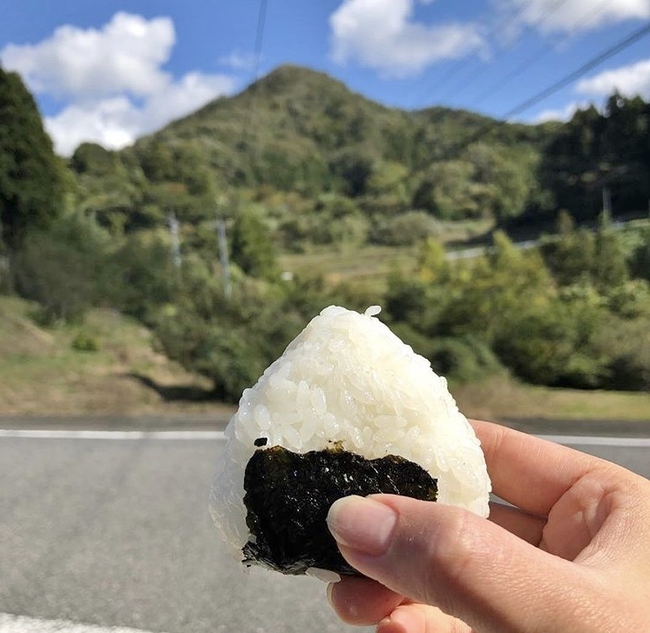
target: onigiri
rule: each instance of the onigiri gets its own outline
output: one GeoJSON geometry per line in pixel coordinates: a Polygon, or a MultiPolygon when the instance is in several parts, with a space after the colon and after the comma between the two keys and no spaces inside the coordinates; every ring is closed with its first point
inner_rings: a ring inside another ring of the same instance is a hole
{"type": "Polygon", "coordinates": [[[256,385],[243,391],[238,408],[225,430],[226,444],[217,466],[210,497],[210,513],[232,551],[247,565],[257,564],[295,575],[321,569],[339,573],[355,573],[346,567],[325,527],[325,518],[330,504],[341,495],[392,492],[461,507],[486,518],[491,486],[481,445],[466,417],[459,410],[448,389],[446,379],[434,373],[428,360],[417,354],[377,318],[380,308],[372,305],[364,314],[331,305],[316,316],[257,381],[256,385]],[[310,507],[309,527],[300,524],[305,514],[299,507],[301,503],[310,507]],[[334,555],[318,553],[320,547],[335,549],[334,555]],[[333,481],[343,482],[341,490],[333,481]]]}

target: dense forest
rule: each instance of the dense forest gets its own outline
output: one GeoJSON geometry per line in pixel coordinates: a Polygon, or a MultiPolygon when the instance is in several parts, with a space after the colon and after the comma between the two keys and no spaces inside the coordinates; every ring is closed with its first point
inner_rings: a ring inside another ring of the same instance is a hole
{"type": "Polygon", "coordinates": [[[641,220],[636,228],[618,231],[617,219],[647,217],[650,194],[650,103],[613,94],[602,107],[578,111],[569,122],[534,126],[501,122],[474,113],[437,108],[411,112],[389,109],[350,92],[342,83],[310,70],[285,65],[233,97],[219,100],[118,152],[83,143],[66,162],[55,155],[33,99],[18,75],[0,70],[0,291],[17,293],[39,303],[38,319],[46,323],[81,320],[91,306],[109,306],[135,317],[155,331],[161,350],[188,368],[212,378],[215,397],[234,401],[317,310],[334,301],[359,309],[378,302],[394,330],[452,380],[476,380],[490,373],[509,372],[525,381],[550,385],[631,390],[650,389],[650,229],[641,220]],[[362,249],[369,245],[416,249],[419,257],[413,270],[395,270],[380,296],[308,275],[282,276],[278,256],[283,253],[308,253],[316,249],[362,249]],[[441,223],[481,221],[489,225],[487,254],[464,262],[450,261],[440,238],[441,223]],[[540,237],[537,247],[519,251],[511,239],[522,232],[540,237]],[[217,257],[217,226],[227,235],[229,267],[217,257]]]}

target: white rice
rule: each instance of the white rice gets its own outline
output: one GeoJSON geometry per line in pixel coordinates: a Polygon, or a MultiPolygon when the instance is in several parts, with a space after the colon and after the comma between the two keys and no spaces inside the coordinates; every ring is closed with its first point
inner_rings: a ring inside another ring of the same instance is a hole
{"type": "Polygon", "coordinates": [[[419,464],[438,480],[439,502],[463,507],[481,516],[487,516],[491,486],[480,444],[466,418],[460,413],[443,377],[435,375],[426,359],[416,354],[375,317],[381,309],[373,305],[364,315],[335,305],[322,310],[287,348],[282,356],[268,367],[255,385],[243,392],[238,410],[226,428],[227,443],[213,482],[210,507],[212,516],[228,542],[240,553],[249,536],[245,521],[246,514],[243,484],[246,464],[256,449],[254,441],[259,438],[267,438],[267,446],[280,445],[299,453],[324,449],[339,441],[345,449],[371,459],[391,454],[401,456],[419,464]]]}

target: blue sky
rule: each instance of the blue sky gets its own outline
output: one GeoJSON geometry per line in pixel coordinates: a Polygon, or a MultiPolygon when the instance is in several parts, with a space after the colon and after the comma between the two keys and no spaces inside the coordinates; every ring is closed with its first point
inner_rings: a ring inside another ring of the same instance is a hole
{"type": "MultiPolygon", "coordinates": [[[[441,105],[473,110],[499,118],[650,21],[650,0],[377,0],[268,0],[258,72],[263,75],[284,62],[302,65],[326,72],[343,81],[353,90],[386,105],[410,109],[441,105]]],[[[117,149],[214,99],[240,91],[255,78],[254,55],[260,0],[209,2],[194,0],[134,0],[129,2],[68,0],[46,3],[41,0],[0,0],[0,61],[4,68],[19,71],[36,97],[58,151],[69,155],[81,141],[90,140],[117,149]]],[[[613,90],[650,99],[650,39],[648,35],[588,73],[584,77],[517,116],[527,122],[570,117],[575,108],[593,102],[599,107],[613,90]]]]}

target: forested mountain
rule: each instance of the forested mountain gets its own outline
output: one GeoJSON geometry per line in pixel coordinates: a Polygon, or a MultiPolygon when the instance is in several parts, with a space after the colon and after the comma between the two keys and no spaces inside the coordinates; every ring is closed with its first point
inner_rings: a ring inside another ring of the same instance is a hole
{"type": "Polygon", "coordinates": [[[0,243],[0,291],[16,291],[40,305],[39,318],[48,323],[82,321],[84,313],[92,305],[111,306],[151,326],[167,356],[212,379],[216,397],[235,401],[313,314],[331,302],[360,308],[382,302],[386,320],[440,371],[458,381],[506,371],[532,383],[587,388],[650,389],[650,229],[642,223],[625,233],[614,230],[606,213],[593,233],[578,224],[601,216],[605,196],[615,215],[646,216],[650,189],[650,103],[613,94],[603,108],[578,111],[569,123],[534,126],[500,122],[469,112],[437,108],[408,112],[384,107],[352,92],[328,75],[285,65],[234,97],[221,99],[116,153],[86,142],[75,151],[65,171],[43,130],[33,100],[17,76],[1,73],[0,108],[0,202],[5,233],[0,243]],[[281,278],[277,252],[303,259],[311,254],[356,254],[369,245],[383,245],[382,251],[409,251],[411,264],[370,290],[304,273],[298,265],[291,281],[281,278]],[[439,227],[458,226],[459,219],[494,231],[491,251],[473,261],[448,263],[439,227]],[[529,251],[519,252],[501,230],[517,223],[558,232],[529,251]],[[227,228],[229,265],[217,259],[217,226],[227,228]],[[14,239],[13,217],[20,221],[20,240],[14,239]]]}
{"type": "Polygon", "coordinates": [[[558,125],[530,126],[503,123],[473,113],[436,108],[413,112],[387,108],[351,92],[341,83],[323,74],[299,67],[283,66],[235,96],[216,100],[195,113],[138,142],[122,152],[112,153],[93,145],[81,145],[70,162],[79,177],[84,205],[112,223],[122,213],[121,221],[132,227],[163,221],[166,210],[173,208],[182,219],[193,223],[214,215],[215,200],[232,200],[234,193],[244,191],[273,207],[269,211],[285,240],[301,239],[319,231],[305,219],[325,193],[329,195],[326,206],[339,206],[338,217],[347,216],[353,228],[359,213],[369,225],[370,234],[379,240],[389,217],[417,210],[438,218],[512,217],[540,204],[542,196],[535,176],[543,150],[553,137],[558,125]]]}
{"type": "Polygon", "coordinates": [[[618,212],[633,212],[645,207],[650,191],[647,174],[649,105],[639,98],[628,100],[614,94],[601,115],[595,108],[577,114],[569,124],[550,123],[536,126],[501,122],[471,112],[434,108],[411,112],[384,107],[350,91],[345,85],[320,72],[284,65],[233,97],[221,98],[122,151],[111,153],[96,145],[84,144],[77,149],[70,163],[79,180],[81,204],[107,226],[133,228],[160,225],[172,209],[181,221],[196,224],[216,214],[230,215],[241,198],[260,202],[280,244],[341,239],[381,242],[391,239],[394,217],[410,213],[408,221],[422,232],[429,219],[490,218],[502,225],[522,217],[528,225],[553,216],[561,208],[580,218],[595,218],[601,209],[601,189],[608,186],[618,212]],[[347,225],[333,237],[322,227],[335,219],[347,225]]]}

